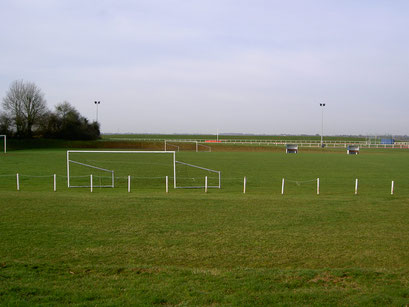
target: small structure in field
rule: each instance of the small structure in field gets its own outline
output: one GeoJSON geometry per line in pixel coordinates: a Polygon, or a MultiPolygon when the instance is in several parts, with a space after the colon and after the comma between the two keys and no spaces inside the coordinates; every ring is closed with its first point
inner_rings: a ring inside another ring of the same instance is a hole
{"type": "Polygon", "coordinates": [[[357,145],[348,145],[347,152],[347,154],[355,155],[359,154],[360,150],[359,146],[357,145]]]}
{"type": "Polygon", "coordinates": [[[393,145],[395,142],[396,141],[392,138],[388,139],[381,139],[381,144],[384,145],[393,145]]]}
{"type": "Polygon", "coordinates": [[[298,152],[298,145],[294,144],[287,144],[286,147],[286,151],[287,155],[289,153],[293,153],[297,154],[298,152]]]}

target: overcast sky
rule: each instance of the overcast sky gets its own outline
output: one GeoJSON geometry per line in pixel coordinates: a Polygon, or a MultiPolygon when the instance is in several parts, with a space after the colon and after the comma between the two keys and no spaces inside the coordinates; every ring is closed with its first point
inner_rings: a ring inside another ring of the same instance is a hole
{"type": "Polygon", "coordinates": [[[321,134],[321,111],[319,103],[326,103],[324,114],[324,134],[409,134],[409,1],[405,0],[321,0],[269,0],[111,0],[80,1],[74,0],[0,0],[0,95],[2,99],[13,81],[19,79],[36,83],[42,90],[50,108],[63,101],[69,101],[85,116],[92,120],[96,118],[95,100],[100,100],[99,119],[103,132],[164,133],[216,133],[217,128],[221,133],[300,134],[321,134]]]}

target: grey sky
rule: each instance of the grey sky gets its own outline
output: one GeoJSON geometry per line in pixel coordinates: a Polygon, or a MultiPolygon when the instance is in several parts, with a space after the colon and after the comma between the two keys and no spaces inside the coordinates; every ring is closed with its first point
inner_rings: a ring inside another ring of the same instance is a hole
{"type": "Polygon", "coordinates": [[[50,107],[65,100],[69,101],[84,115],[94,121],[96,110],[93,100],[100,100],[99,117],[103,132],[168,133],[215,133],[217,128],[222,132],[311,134],[320,133],[321,125],[320,102],[325,102],[324,124],[325,134],[408,134],[409,96],[409,1],[403,0],[320,1],[204,0],[89,1],[83,0],[37,1],[1,0],[0,5],[0,96],[4,96],[12,81],[19,79],[35,82],[43,91],[50,107]]]}

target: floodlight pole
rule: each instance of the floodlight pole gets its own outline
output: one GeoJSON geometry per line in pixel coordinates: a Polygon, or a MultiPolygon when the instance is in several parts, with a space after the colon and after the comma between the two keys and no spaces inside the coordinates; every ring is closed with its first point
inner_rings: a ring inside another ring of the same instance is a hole
{"type": "Polygon", "coordinates": [[[100,101],[94,101],[94,103],[96,106],[96,121],[98,124],[98,106],[100,103],[100,101]]]}
{"type": "Polygon", "coordinates": [[[321,129],[322,127],[321,132],[321,147],[323,147],[323,125],[324,127],[323,122],[323,115],[324,111],[325,103],[320,103],[320,106],[322,110],[322,125],[321,129]]]}

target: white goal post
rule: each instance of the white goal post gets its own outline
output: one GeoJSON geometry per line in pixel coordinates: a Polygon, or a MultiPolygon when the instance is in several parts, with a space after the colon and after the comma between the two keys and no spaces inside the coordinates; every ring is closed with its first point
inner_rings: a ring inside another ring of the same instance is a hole
{"type": "Polygon", "coordinates": [[[0,138],[3,137],[4,143],[4,148],[3,146],[4,150],[4,153],[8,152],[7,151],[7,147],[6,142],[7,144],[7,139],[6,135],[0,135],[0,138]]]}
{"type": "Polygon", "coordinates": [[[114,170],[110,170],[87,164],[76,161],[70,160],[70,153],[83,153],[100,154],[105,153],[105,154],[109,153],[122,154],[169,154],[173,155],[173,166],[174,184],[174,188],[176,188],[176,159],[174,151],[101,151],[79,150],[67,150],[67,159],[66,163],[67,165],[67,184],[68,188],[75,187],[86,187],[84,186],[74,186],[70,185],[70,163],[78,164],[87,167],[99,170],[105,172],[111,172],[112,176],[112,185],[106,185],[102,187],[114,187],[114,170]]]}

